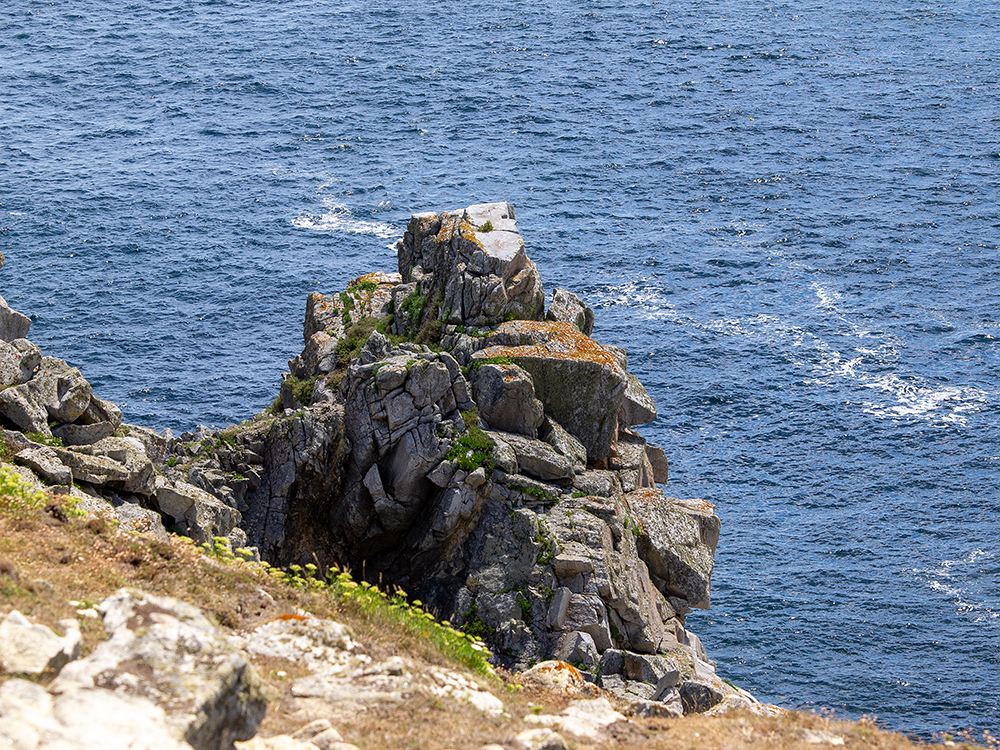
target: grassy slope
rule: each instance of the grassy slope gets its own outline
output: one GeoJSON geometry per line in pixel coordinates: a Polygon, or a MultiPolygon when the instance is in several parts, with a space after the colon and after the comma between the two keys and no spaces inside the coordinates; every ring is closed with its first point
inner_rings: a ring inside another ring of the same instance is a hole
{"type": "MultiPolygon", "coordinates": [[[[401,654],[421,664],[444,666],[467,673],[483,661],[471,643],[398,602],[348,582],[346,576],[323,588],[220,554],[205,554],[183,539],[156,540],[123,531],[102,520],[67,517],[57,498],[22,492],[4,469],[0,469],[0,616],[14,609],[59,631],[58,619],[76,617],[76,609],[94,604],[121,587],[129,586],[186,600],[199,607],[225,630],[248,628],[299,609],[348,624],[368,654],[378,659],[401,654]]],[[[507,703],[509,717],[489,718],[467,705],[415,696],[385,709],[372,710],[339,727],[346,740],[363,748],[477,748],[488,743],[506,744],[527,727],[521,720],[528,712],[558,712],[569,699],[534,689],[520,689],[509,676],[485,677],[479,673],[478,680],[507,703]]],[[[843,737],[847,747],[897,749],[915,747],[907,738],[877,729],[873,721],[845,723],[807,713],[767,717],[738,713],[716,718],[697,716],[674,720],[634,720],[631,725],[619,725],[602,747],[653,750],[660,748],[805,748],[802,729],[822,729],[843,737]]],[[[292,731],[304,722],[292,715],[287,685],[302,669],[288,663],[257,662],[258,671],[272,687],[275,698],[260,733],[267,735],[292,731]]],[[[85,656],[105,636],[97,619],[80,618],[85,656]]],[[[42,675],[39,682],[47,683],[53,675],[42,675]]]]}

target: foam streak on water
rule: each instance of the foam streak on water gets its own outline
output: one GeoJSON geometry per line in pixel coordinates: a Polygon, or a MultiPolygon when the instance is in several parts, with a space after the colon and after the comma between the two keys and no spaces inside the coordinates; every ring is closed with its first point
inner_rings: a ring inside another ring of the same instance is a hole
{"type": "Polygon", "coordinates": [[[727,678],[773,702],[875,714],[892,726],[916,733],[1000,725],[996,539],[1000,539],[1000,351],[996,294],[1000,288],[1000,17],[996,6],[847,0],[812,5],[718,0],[691,5],[643,0],[495,4],[189,0],[109,8],[94,0],[11,0],[0,11],[0,245],[0,295],[33,318],[32,339],[82,368],[100,395],[122,404],[129,421],[176,430],[243,419],[272,401],[286,360],[300,351],[304,299],[373,269],[395,270],[391,246],[412,212],[509,199],[547,286],[571,287],[597,308],[597,338],[629,348],[629,364],[658,402],[660,417],[641,431],[671,456],[671,494],[713,501],[723,521],[711,611],[689,617],[727,678]]]}

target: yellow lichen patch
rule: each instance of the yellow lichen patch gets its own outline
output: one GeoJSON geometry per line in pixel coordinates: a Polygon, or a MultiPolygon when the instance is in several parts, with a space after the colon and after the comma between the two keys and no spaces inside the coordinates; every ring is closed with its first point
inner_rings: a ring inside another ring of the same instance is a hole
{"type": "Polygon", "coordinates": [[[466,240],[473,243],[481,249],[485,249],[482,243],[476,235],[475,228],[471,223],[464,219],[459,223],[459,232],[461,237],[466,240]]]}
{"type": "Polygon", "coordinates": [[[316,311],[325,312],[330,307],[329,298],[318,292],[314,292],[309,295],[311,303],[316,311]]]}
{"type": "Polygon", "coordinates": [[[697,498],[688,499],[666,498],[671,502],[682,507],[686,510],[702,515],[713,515],[715,511],[715,505],[703,499],[697,498]]]}
{"type": "Polygon", "coordinates": [[[380,285],[388,284],[393,285],[395,281],[392,276],[381,271],[376,271],[364,274],[356,278],[349,283],[348,287],[358,286],[363,282],[371,282],[380,285]]]}
{"type": "Polygon", "coordinates": [[[662,490],[655,488],[639,488],[627,494],[627,498],[630,502],[640,504],[660,504],[667,500],[662,490]]]}
{"type": "Polygon", "coordinates": [[[580,332],[574,325],[563,322],[515,320],[503,323],[495,329],[498,334],[532,336],[541,342],[533,345],[513,346],[491,346],[474,353],[473,358],[484,358],[495,357],[557,359],[592,362],[609,368],[616,372],[620,372],[621,368],[611,352],[589,337],[580,332]]]}

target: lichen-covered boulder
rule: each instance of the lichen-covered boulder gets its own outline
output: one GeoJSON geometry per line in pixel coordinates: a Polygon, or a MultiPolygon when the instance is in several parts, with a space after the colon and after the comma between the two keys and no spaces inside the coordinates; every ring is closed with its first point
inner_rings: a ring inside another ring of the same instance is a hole
{"type": "MultiPolygon", "coordinates": [[[[536,266],[526,255],[523,241],[517,227],[513,210],[508,203],[474,205],[457,212],[415,214],[410,221],[403,239],[397,245],[400,271],[404,284],[414,284],[411,299],[419,300],[420,314],[407,322],[417,328],[428,309],[434,309],[439,320],[458,325],[492,325],[511,317],[522,319],[540,319],[544,311],[544,293],[536,266]]],[[[413,307],[397,303],[397,317],[402,312],[412,313],[413,307]]]]}
{"type": "Polygon", "coordinates": [[[198,750],[228,750],[233,740],[245,740],[253,736],[264,717],[266,706],[261,683],[244,653],[231,645],[220,631],[196,608],[179,600],[123,589],[104,601],[98,608],[109,637],[87,657],[66,665],[49,689],[57,697],[102,688],[126,696],[140,696],[167,710],[166,723],[177,739],[182,739],[198,750]]]}
{"type": "Polygon", "coordinates": [[[703,501],[667,499],[660,489],[642,489],[629,494],[627,498],[641,524],[640,547],[651,573],[659,579],[661,588],[668,594],[683,599],[688,607],[706,609],[710,606],[711,575],[714,565],[714,554],[719,538],[720,523],[711,504],[703,501]]]}
{"type": "Polygon", "coordinates": [[[199,543],[211,542],[215,537],[228,537],[241,519],[239,511],[224,504],[213,495],[186,482],[177,481],[171,484],[162,484],[155,489],[155,500],[159,511],[174,519],[178,527],[199,543]]]}
{"type": "MultiPolygon", "coordinates": [[[[27,337],[31,322],[30,318],[10,308],[6,301],[0,296],[0,341],[4,341],[8,342],[27,337]]],[[[0,261],[0,266],[2,266],[2,261],[0,261]]]]}
{"type": "Polygon", "coordinates": [[[531,377],[518,365],[502,363],[480,365],[476,372],[473,383],[473,393],[481,417],[494,429],[535,438],[544,418],[542,402],[536,396],[531,377]]]}
{"type": "Polygon", "coordinates": [[[25,383],[33,377],[35,371],[41,363],[42,357],[40,352],[36,346],[26,339],[19,338],[12,341],[0,340],[0,389],[25,383]]]}
{"type": "Polygon", "coordinates": [[[592,309],[581,301],[577,295],[566,289],[556,288],[553,292],[552,301],[546,313],[546,320],[567,322],[573,325],[585,335],[590,336],[594,326],[594,314],[592,309]]]}
{"type": "Polygon", "coordinates": [[[474,353],[473,359],[504,357],[512,359],[531,375],[535,391],[544,406],[545,412],[553,415],[559,423],[583,444],[592,463],[605,461],[617,434],[619,409],[627,386],[627,377],[612,353],[568,323],[517,320],[501,324],[485,339],[485,347],[474,353]]]}
{"type": "Polygon", "coordinates": [[[79,369],[71,366],[64,361],[53,357],[44,357],[37,371],[27,385],[31,391],[36,402],[47,410],[49,417],[55,421],[65,423],[74,421],[84,413],[89,405],[93,394],[90,384],[85,380],[79,369]]]}
{"type": "Polygon", "coordinates": [[[0,666],[9,673],[41,674],[46,669],[59,670],[63,665],[79,656],[81,645],[81,635],[78,623],[74,620],[64,620],[60,622],[66,633],[61,637],[44,625],[31,622],[17,610],[12,610],[0,623],[0,666]]]}

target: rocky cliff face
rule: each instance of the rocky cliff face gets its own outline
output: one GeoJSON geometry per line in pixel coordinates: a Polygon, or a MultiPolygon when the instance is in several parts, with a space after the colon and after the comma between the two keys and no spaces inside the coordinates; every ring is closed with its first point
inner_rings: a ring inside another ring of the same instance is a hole
{"type": "Polygon", "coordinates": [[[573,293],[556,289],[547,312],[539,270],[527,256],[511,206],[501,202],[440,214],[414,214],[398,247],[399,272],[361,275],[336,295],[311,294],[306,305],[303,351],[290,361],[278,398],[268,413],[221,431],[170,436],[122,425],[115,407],[95,397],[77,369],[42,356],[24,337],[23,322],[0,314],[0,328],[21,336],[0,346],[0,414],[9,428],[2,436],[24,465],[82,497],[110,499],[120,517],[142,516],[156,530],[161,520],[200,541],[219,537],[277,564],[344,565],[367,579],[404,588],[445,618],[488,641],[503,664],[520,670],[552,656],[584,666],[600,685],[626,699],[662,701],[670,710],[703,711],[735,692],[720,680],[696,637],[685,628],[685,614],[707,606],[720,521],[706,501],[670,499],[663,490],[668,468],[664,451],[647,443],[634,428],[657,417],[654,402],[627,368],[626,352],[591,339],[595,315],[573,293]],[[66,447],[43,445],[58,434],[66,447]]]}

